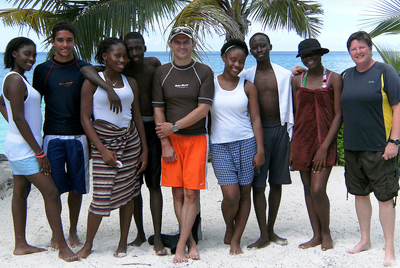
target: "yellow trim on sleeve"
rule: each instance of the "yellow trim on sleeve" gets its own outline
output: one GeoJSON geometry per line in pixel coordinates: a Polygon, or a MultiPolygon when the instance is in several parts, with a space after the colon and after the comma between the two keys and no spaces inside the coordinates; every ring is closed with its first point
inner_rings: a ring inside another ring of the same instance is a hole
{"type": "Polygon", "coordinates": [[[388,97],[385,91],[384,90],[384,86],[385,88],[383,73],[381,76],[381,82],[382,106],[384,121],[385,128],[386,134],[386,140],[389,138],[392,127],[393,112],[392,109],[391,105],[389,104],[388,97]]]}

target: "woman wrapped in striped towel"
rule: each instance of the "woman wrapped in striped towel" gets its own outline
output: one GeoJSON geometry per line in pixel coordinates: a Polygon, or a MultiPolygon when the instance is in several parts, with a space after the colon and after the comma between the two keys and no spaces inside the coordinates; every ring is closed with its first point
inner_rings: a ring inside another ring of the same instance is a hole
{"type": "Polygon", "coordinates": [[[111,211],[120,208],[120,219],[121,235],[118,247],[113,256],[118,257],[126,257],[127,240],[133,209],[133,199],[140,193],[138,174],[146,169],[148,152],[144,128],[140,111],[138,86],[135,80],[129,77],[125,77],[121,73],[127,63],[127,49],[122,40],[115,38],[107,38],[99,44],[95,59],[101,64],[105,64],[105,70],[98,73],[105,81],[113,86],[115,92],[121,100],[123,110],[117,114],[110,109],[110,104],[106,90],[99,87],[86,80],[82,86],[81,99],[81,121],[86,134],[92,142],[93,172],[93,199],[89,208],[86,241],[82,249],[77,253],[79,257],[86,258],[91,252],[93,241],[103,216],[109,216],[111,211]]]}

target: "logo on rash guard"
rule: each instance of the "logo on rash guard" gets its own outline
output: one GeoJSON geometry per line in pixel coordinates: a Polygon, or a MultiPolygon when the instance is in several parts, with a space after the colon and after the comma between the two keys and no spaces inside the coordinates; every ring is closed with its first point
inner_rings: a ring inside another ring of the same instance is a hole
{"type": "Polygon", "coordinates": [[[178,88],[188,88],[189,84],[179,84],[181,85],[176,84],[175,87],[178,88]]]}
{"type": "Polygon", "coordinates": [[[58,84],[61,86],[70,86],[74,83],[72,82],[62,82],[58,84]]]}

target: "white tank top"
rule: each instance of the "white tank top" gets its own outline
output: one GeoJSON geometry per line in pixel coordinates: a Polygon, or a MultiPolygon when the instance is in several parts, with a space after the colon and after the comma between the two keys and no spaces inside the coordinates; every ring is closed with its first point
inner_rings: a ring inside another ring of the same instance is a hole
{"type": "MultiPolygon", "coordinates": [[[[4,147],[6,155],[9,161],[18,161],[35,155],[34,152],[25,140],[20,133],[13,120],[13,116],[10,102],[3,94],[3,98],[5,102],[9,124],[9,128],[4,143],[4,147]]],[[[7,77],[12,74],[18,74],[26,85],[27,92],[27,96],[24,102],[24,116],[39,146],[42,146],[42,136],[41,132],[42,126],[41,99],[40,93],[33,88],[19,73],[12,71],[5,75],[3,82],[3,90],[4,88],[4,83],[7,77]]]]}
{"type": "MultiPolygon", "coordinates": [[[[110,102],[109,102],[106,90],[105,90],[100,87],[97,88],[93,96],[93,113],[94,119],[101,119],[109,122],[114,124],[121,128],[130,126],[130,122],[132,118],[132,114],[131,109],[134,98],[133,92],[125,76],[121,74],[122,79],[124,86],[121,88],[113,88],[121,100],[122,107],[122,111],[117,114],[110,109],[110,102]]],[[[103,73],[99,72],[100,77],[105,80],[103,73]]]]}
{"type": "Polygon", "coordinates": [[[225,90],[220,87],[217,76],[214,77],[215,90],[213,104],[210,109],[211,113],[211,136],[210,134],[211,143],[224,143],[242,140],[250,138],[254,136],[250,116],[248,109],[248,98],[244,89],[244,78],[240,78],[239,82],[234,90],[230,91],[225,90]]]}

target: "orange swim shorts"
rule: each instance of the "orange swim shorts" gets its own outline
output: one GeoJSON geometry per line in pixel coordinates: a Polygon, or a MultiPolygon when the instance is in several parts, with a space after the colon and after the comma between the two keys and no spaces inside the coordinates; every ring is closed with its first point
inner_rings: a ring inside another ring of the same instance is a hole
{"type": "Polygon", "coordinates": [[[200,190],[208,188],[206,182],[208,150],[208,135],[192,136],[182,136],[173,134],[169,136],[170,142],[176,152],[177,160],[173,162],[169,163],[162,159],[162,186],[175,187],[182,187],[186,189],[200,190]]]}

